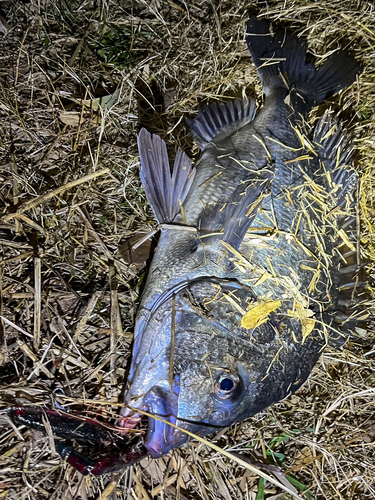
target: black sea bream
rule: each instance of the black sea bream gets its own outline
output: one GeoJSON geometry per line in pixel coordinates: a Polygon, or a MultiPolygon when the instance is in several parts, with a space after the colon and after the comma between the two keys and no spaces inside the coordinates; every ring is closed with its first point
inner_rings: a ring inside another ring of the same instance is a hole
{"type": "Polygon", "coordinates": [[[165,142],[142,129],[139,135],[142,183],[160,228],[160,235],[137,316],[132,364],[126,388],[124,417],[136,416],[139,409],[177,425],[179,430],[150,416],[144,447],[156,458],[188,440],[184,429],[203,436],[252,416],[296,391],[306,380],[327,342],[343,343],[355,330],[357,322],[365,316],[357,304],[363,289],[360,279],[357,203],[358,177],[352,165],[352,149],[345,132],[329,112],[324,113],[309,138],[304,123],[311,108],[355,81],[361,66],[345,52],[333,53],[318,69],[306,60],[306,43],[265,20],[253,18],[248,23],[246,40],[266,95],[264,106],[257,112],[254,100],[250,98],[202,107],[196,119],[187,122],[203,154],[193,170],[187,155],[178,150],[171,177],[165,142]]]}

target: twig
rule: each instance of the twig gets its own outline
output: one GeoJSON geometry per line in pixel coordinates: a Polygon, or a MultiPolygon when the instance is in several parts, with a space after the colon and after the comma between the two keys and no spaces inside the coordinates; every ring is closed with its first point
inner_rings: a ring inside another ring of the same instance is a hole
{"type": "Polygon", "coordinates": [[[3,321],[8,324],[15,329],[21,333],[31,338],[33,338],[33,335],[32,335],[25,330],[20,327],[5,317],[1,315],[0,318],[3,321]]]}
{"type": "Polygon", "coordinates": [[[88,182],[96,178],[104,175],[110,172],[110,168],[105,168],[97,172],[92,173],[74,181],[72,181],[44,195],[38,197],[22,205],[16,212],[5,215],[1,220],[3,222],[7,222],[12,219],[25,212],[34,208],[39,205],[43,204],[63,192],[73,188],[86,182],[88,182]]]}
{"type": "Polygon", "coordinates": [[[4,266],[0,265],[0,366],[4,363],[5,359],[6,347],[6,341],[3,320],[2,321],[3,311],[3,292],[2,285],[3,267],[4,266]]]}
{"type": "MultiPolygon", "coordinates": [[[[20,341],[16,341],[22,351],[36,364],[38,363],[38,359],[37,357],[31,350],[27,345],[20,341]]],[[[41,365],[39,370],[42,370],[48,378],[53,379],[54,375],[43,365],[41,365]]]]}
{"type": "Polygon", "coordinates": [[[41,316],[41,259],[38,257],[34,257],[34,290],[35,288],[34,297],[34,340],[33,344],[35,349],[38,350],[40,345],[40,338],[41,316]]]}
{"type": "Polygon", "coordinates": [[[112,262],[109,267],[109,274],[111,294],[111,323],[110,346],[110,360],[111,382],[113,388],[117,383],[115,371],[116,365],[116,359],[117,343],[119,331],[119,327],[121,330],[121,321],[119,321],[119,311],[118,294],[116,276],[116,271],[115,267],[112,262]]]}
{"type": "Polygon", "coordinates": [[[101,294],[101,292],[95,292],[90,299],[87,305],[86,311],[85,312],[78,324],[75,332],[72,338],[74,342],[78,342],[77,341],[92,313],[96,306],[98,299],[101,294]]]}
{"type": "Polygon", "coordinates": [[[27,224],[35,229],[42,234],[48,239],[48,232],[47,232],[38,224],[23,214],[19,214],[18,218],[23,221],[27,224]]]}

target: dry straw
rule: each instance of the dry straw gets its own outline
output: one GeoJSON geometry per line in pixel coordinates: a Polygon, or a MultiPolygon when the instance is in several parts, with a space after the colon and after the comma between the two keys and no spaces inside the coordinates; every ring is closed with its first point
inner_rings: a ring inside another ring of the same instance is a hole
{"type": "MultiPolygon", "coordinates": [[[[244,42],[244,23],[254,11],[275,20],[282,20],[307,38],[311,52],[321,64],[336,48],[348,48],[365,67],[357,83],[311,113],[311,124],[329,105],[343,120],[354,143],[357,168],[362,172],[361,213],[361,240],[363,257],[369,261],[369,272],[373,271],[374,183],[374,76],[375,14],[370,3],[347,0],[245,2],[237,0],[213,1],[137,0],[85,2],[81,0],[20,2],[11,0],[1,3],[5,20],[1,27],[0,110],[0,240],[1,244],[0,331],[0,395],[1,409],[16,404],[51,404],[61,386],[79,409],[85,408],[88,415],[105,414],[114,423],[130,358],[131,334],[144,274],[135,266],[126,265],[117,252],[120,240],[137,232],[147,233],[156,226],[140,184],[136,136],[140,123],[163,135],[173,156],[177,144],[195,161],[199,154],[184,124],[184,116],[195,113],[199,102],[222,100],[248,94],[262,102],[262,90],[244,42]]],[[[2,422],[0,437],[0,499],[157,499],[253,500],[291,498],[270,482],[262,483],[257,473],[231,460],[215,446],[236,451],[243,459],[262,463],[262,470],[273,472],[292,475],[297,482],[288,483],[301,498],[352,500],[375,498],[374,350],[371,330],[364,346],[352,345],[350,350],[327,349],[306,385],[295,395],[245,423],[213,435],[211,443],[197,441],[156,461],[146,460],[113,476],[83,478],[51,452],[51,437],[2,422]]]]}

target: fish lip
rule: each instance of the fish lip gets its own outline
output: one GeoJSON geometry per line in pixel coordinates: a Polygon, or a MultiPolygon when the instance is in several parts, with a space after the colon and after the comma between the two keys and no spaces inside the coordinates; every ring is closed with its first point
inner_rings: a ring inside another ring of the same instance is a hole
{"type": "Polygon", "coordinates": [[[148,430],[144,442],[145,447],[153,458],[157,458],[162,456],[169,452],[170,450],[179,446],[184,443],[188,437],[183,433],[181,437],[181,432],[173,426],[177,424],[178,394],[164,391],[165,390],[158,390],[154,388],[143,401],[148,408],[148,413],[159,418],[148,417],[148,430]]]}
{"type": "MultiPolygon", "coordinates": [[[[142,414],[137,412],[137,409],[148,413],[148,425],[147,432],[144,439],[144,445],[152,458],[158,458],[169,452],[170,450],[180,446],[187,440],[188,436],[179,429],[174,428],[178,420],[177,414],[178,406],[178,393],[167,391],[159,387],[154,387],[143,399],[141,403],[137,407],[132,409],[124,408],[120,411],[123,417],[129,417],[136,418],[142,414]]],[[[122,419],[122,425],[126,425],[126,419],[122,419]]]]}
{"type": "MultiPolygon", "coordinates": [[[[153,458],[158,458],[168,453],[171,449],[175,447],[174,438],[174,428],[167,423],[175,424],[177,419],[174,415],[164,416],[159,415],[164,421],[159,420],[151,417],[148,418],[148,430],[144,442],[145,447],[153,458]]],[[[149,412],[154,413],[151,408],[149,412]]]]}

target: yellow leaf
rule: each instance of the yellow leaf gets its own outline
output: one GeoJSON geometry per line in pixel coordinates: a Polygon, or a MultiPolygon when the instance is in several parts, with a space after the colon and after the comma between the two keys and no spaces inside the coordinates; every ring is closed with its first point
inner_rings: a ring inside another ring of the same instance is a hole
{"type": "Polygon", "coordinates": [[[296,303],[296,307],[294,311],[288,311],[288,315],[292,317],[297,318],[300,320],[302,328],[302,345],[307,337],[313,330],[315,326],[315,320],[311,318],[314,316],[314,312],[308,308],[303,307],[303,305],[299,303],[296,303]]]}
{"type": "Polygon", "coordinates": [[[274,311],[281,306],[281,300],[268,300],[256,304],[248,311],[244,315],[241,322],[241,326],[247,329],[251,329],[255,328],[263,323],[267,321],[269,314],[274,311]]]}

